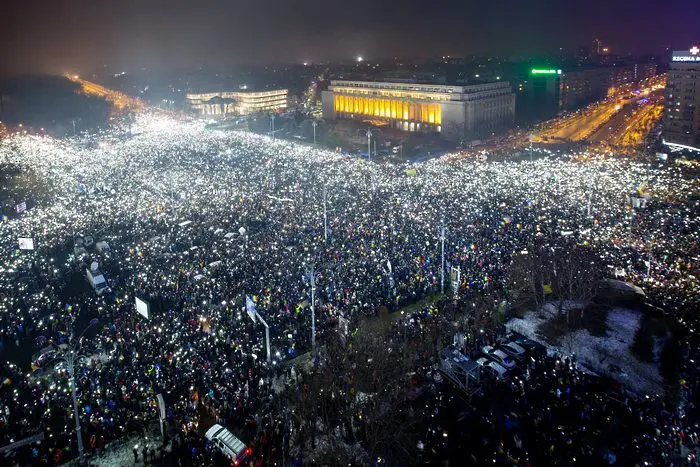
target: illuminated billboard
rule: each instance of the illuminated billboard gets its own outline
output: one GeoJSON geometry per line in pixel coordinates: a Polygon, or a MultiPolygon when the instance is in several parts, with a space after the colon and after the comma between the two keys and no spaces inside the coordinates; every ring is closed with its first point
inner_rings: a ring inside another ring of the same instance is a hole
{"type": "Polygon", "coordinates": [[[530,74],[537,75],[560,75],[562,74],[562,70],[560,69],[532,69],[530,74]]]}
{"type": "Polygon", "coordinates": [[[690,50],[686,51],[674,51],[672,57],[672,62],[700,62],[700,50],[697,46],[693,46],[690,50]]]}

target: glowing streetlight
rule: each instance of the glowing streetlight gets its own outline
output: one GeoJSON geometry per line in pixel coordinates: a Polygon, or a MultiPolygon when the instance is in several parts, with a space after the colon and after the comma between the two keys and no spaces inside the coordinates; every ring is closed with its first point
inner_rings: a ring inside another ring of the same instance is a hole
{"type": "Polygon", "coordinates": [[[357,58],[357,62],[359,63],[364,61],[364,58],[362,56],[358,56],[357,58]]]}

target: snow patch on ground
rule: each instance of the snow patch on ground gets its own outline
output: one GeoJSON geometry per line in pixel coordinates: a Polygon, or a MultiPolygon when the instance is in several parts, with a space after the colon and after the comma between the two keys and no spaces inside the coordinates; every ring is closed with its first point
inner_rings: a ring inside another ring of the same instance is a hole
{"type": "Polygon", "coordinates": [[[607,337],[592,336],[587,330],[582,329],[571,332],[561,338],[561,343],[558,347],[547,344],[537,332],[541,323],[556,316],[557,304],[549,303],[540,310],[527,313],[523,319],[515,318],[506,323],[506,328],[520,333],[543,344],[553,353],[568,355],[574,354],[578,363],[596,373],[614,378],[637,394],[662,394],[663,382],[656,364],[641,362],[636,359],[629,349],[641,317],[639,312],[622,308],[614,308],[610,310],[607,320],[608,330],[607,337]],[[615,364],[622,371],[618,371],[610,366],[615,364]]]}
{"type": "MultiPolygon", "coordinates": [[[[102,467],[120,467],[143,466],[148,465],[143,462],[141,447],[146,443],[151,444],[155,444],[156,448],[161,445],[161,436],[158,428],[150,426],[145,437],[132,436],[125,440],[109,443],[104,451],[97,454],[98,455],[88,457],[91,466],[102,467]],[[133,449],[134,445],[139,445],[138,454],[138,462],[134,462],[133,449]]],[[[78,467],[80,462],[76,459],[64,465],[72,467],[78,467]]],[[[156,465],[160,458],[156,449],[156,465]]],[[[90,448],[86,445],[86,453],[90,452],[90,448]]],[[[170,445],[166,450],[170,451],[170,445]]],[[[148,464],[150,464],[150,454],[148,464]]]]}
{"type": "MultiPolygon", "coordinates": [[[[359,442],[352,444],[345,441],[346,434],[338,427],[331,431],[326,429],[322,422],[319,419],[316,423],[316,431],[315,450],[311,446],[312,444],[310,439],[306,438],[303,454],[304,459],[316,459],[314,458],[327,459],[334,456],[338,461],[343,460],[352,460],[353,464],[366,465],[369,461],[367,453],[359,442]]],[[[296,457],[300,454],[299,443],[293,443],[290,448],[290,454],[292,458],[296,457]]]]}

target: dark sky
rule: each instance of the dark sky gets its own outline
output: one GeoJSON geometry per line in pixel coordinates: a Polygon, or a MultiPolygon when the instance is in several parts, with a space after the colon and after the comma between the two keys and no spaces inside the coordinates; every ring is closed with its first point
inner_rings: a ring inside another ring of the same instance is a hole
{"type": "Polygon", "coordinates": [[[617,53],[661,52],[665,47],[684,48],[700,39],[700,0],[327,0],[4,0],[0,5],[0,73],[45,72],[92,69],[106,64],[114,71],[145,67],[164,70],[199,65],[203,66],[312,61],[343,59],[361,54],[366,57],[409,56],[480,53],[513,55],[551,52],[560,47],[571,48],[599,37],[617,53]]]}

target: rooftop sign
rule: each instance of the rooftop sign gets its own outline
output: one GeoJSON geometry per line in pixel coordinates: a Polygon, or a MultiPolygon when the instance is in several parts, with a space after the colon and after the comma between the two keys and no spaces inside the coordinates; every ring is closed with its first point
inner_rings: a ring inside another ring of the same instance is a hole
{"type": "Polygon", "coordinates": [[[697,46],[693,46],[692,48],[687,51],[674,51],[672,57],[672,62],[700,62],[700,50],[697,46]]]}
{"type": "Polygon", "coordinates": [[[530,74],[536,75],[534,74],[555,75],[561,75],[562,71],[561,69],[532,69],[530,74]]]}

